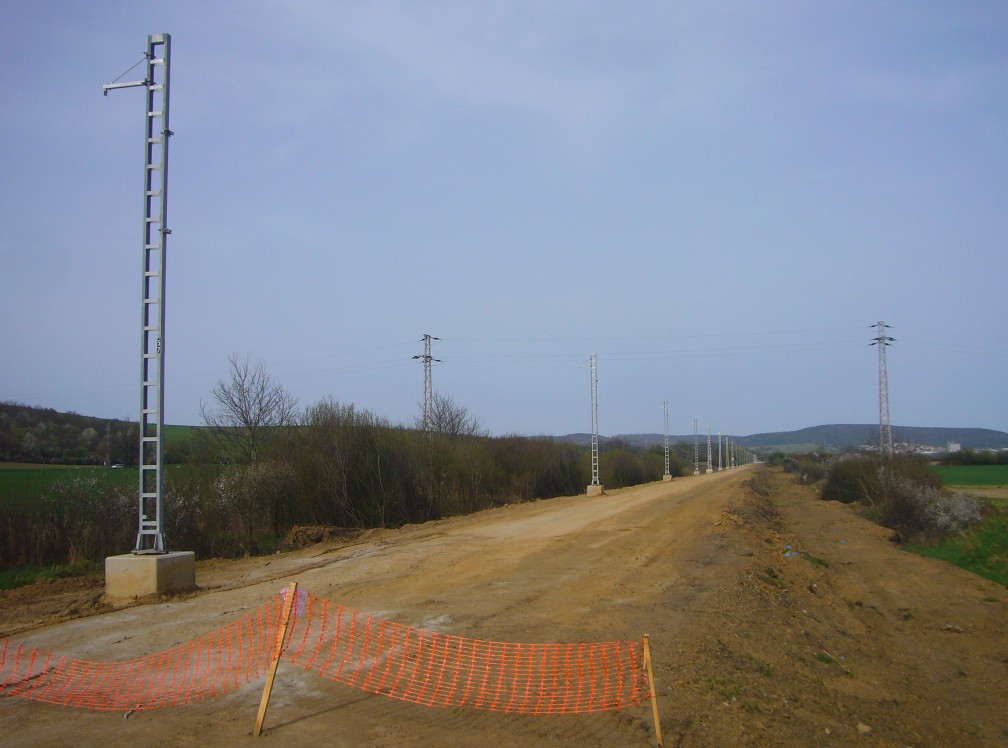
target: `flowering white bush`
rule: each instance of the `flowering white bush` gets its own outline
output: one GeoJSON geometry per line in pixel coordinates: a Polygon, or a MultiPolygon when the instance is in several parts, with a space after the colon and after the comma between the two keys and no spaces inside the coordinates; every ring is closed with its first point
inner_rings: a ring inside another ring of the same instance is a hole
{"type": "Polygon", "coordinates": [[[959,532],[982,519],[982,502],[974,496],[961,492],[952,492],[933,485],[925,485],[900,477],[890,477],[887,483],[884,476],[881,480],[883,487],[882,514],[883,524],[890,527],[948,535],[959,532]]]}
{"type": "Polygon", "coordinates": [[[922,505],[922,516],[928,529],[947,535],[956,533],[977,522],[982,519],[982,504],[978,498],[964,492],[948,492],[929,488],[919,494],[922,505]]]}

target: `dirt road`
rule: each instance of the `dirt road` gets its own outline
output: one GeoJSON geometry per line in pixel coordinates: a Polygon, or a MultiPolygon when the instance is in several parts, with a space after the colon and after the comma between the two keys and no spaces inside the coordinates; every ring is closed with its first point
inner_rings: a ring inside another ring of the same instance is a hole
{"type": "MultiPolygon", "coordinates": [[[[330,544],[262,559],[199,565],[200,594],[107,612],[38,628],[37,623],[102,608],[94,592],[38,588],[0,597],[0,631],[36,646],[98,662],[134,657],[196,637],[254,608],[293,580],[316,594],[385,618],[468,637],[529,642],[635,639],[650,633],[666,745],[698,746],[921,745],[1008,745],[1008,590],[943,563],[906,554],[888,542],[885,531],[857,517],[849,507],[821,500],[783,474],[749,468],[610,492],[604,496],[553,499],[392,531],[372,531],[346,545],[330,544]]],[[[509,716],[464,709],[431,709],[367,694],[281,664],[262,743],[267,745],[646,746],[655,743],[647,704],[618,712],[579,716],[509,716]]],[[[0,697],[0,732],[6,745],[222,745],[249,741],[262,683],[205,702],[131,715],[97,713],[0,697]]]]}

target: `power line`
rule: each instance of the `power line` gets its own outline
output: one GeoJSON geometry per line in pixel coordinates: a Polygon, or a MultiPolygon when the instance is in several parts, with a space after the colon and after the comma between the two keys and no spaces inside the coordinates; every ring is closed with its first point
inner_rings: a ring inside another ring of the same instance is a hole
{"type": "Polygon", "coordinates": [[[702,339],[724,337],[746,337],[770,335],[788,336],[800,333],[807,334],[815,333],[852,331],[851,327],[836,327],[832,328],[798,329],[784,329],[742,332],[733,332],[698,334],[677,334],[622,336],[559,336],[499,337],[471,337],[443,338],[447,341],[470,342],[560,342],[564,341],[581,343],[586,342],[630,340],[675,340],[702,339]]]}

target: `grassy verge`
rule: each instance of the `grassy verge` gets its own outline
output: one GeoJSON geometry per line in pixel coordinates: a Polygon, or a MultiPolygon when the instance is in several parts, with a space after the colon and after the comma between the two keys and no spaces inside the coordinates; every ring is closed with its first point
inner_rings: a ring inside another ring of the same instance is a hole
{"type": "Polygon", "coordinates": [[[925,556],[942,559],[1008,587],[1008,501],[993,501],[991,514],[977,526],[964,533],[948,539],[937,545],[907,544],[905,549],[925,556]]]}
{"type": "Polygon", "coordinates": [[[0,569],[0,589],[10,589],[23,586],[45,580],[84,576],[103,572],[103,563],[96,561],[86,561],[75,564],[58,566],[36,567],[25,567],[14,569],[0,569]]]}

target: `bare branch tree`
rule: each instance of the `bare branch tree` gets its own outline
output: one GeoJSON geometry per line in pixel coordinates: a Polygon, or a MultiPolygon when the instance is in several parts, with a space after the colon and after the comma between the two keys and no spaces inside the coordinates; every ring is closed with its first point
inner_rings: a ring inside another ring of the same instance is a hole
{"type": "Polygon", "coordinates": [[[486,432],[480,419],[470,414],[467,408],[456,403],[451,396],[445,395],[435,392],[432,397],[429,428],[432,432],[442,434],[451,438],[466,436],[484,436],[486,432]]]}
{"type": "Polygon", "coordinates": [[[296,418],[297,400],[290,392],[266,373],[261,363],[251,364],[248,356],[242,361],[233,353],[229,358],[231,372],[230,381],[219,380],[212,390],[215,407],[211,409],[201,401],[201,415],[215,441],[240,460],[252,464],[257,463],[265,446],[280,428],[291,425],[296,418]]]}

